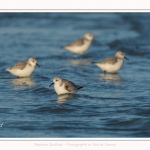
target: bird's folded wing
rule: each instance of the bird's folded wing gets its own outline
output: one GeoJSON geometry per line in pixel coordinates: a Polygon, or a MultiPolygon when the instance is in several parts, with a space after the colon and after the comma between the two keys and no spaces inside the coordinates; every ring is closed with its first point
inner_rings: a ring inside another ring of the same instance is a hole
{"type": "Polygon", "coordinates": [[[10,67],[10,69],[18,69],[23,70],[25,67],[27,63],[27,61],[22,61],[15,64],[15,65],[10,67]]]}
{"type": "Polygon", "coordinates": [[[84,44],[84,38],[82,38],[75,40],[75,41],[68,45],[65,46],[80,46],[84,44]]]}
{"type": "Polygon", "coordinates": [[[75,90],[75,86],[72,82],[65,79],[63,79],[63,82],[65,85],[66,90],[70,92],[75,90]]]}
{"type": "Polygon", "coordinates": [[[110,64],[115,64],[117,62],[117,58],[115,57],[109,57],[111,58],[107,58],[100,62],[97,62],[101,64],[107,64],[105,63],[110,64]]]}

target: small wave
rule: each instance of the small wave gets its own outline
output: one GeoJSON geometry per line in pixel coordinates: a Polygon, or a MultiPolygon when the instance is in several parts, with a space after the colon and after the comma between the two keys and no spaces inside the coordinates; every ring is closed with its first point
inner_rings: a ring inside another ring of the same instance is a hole
{"type": "Polygon", "coordinates": [[[59,113],[57,114],[62,113],[69,113],[75,111],[72,109],[60,107],[53,107],[55,108],[49,107],[42,107],[40,108],[39,108],[32,110],[27,111],[30,113],[59,113]]]}
{"type": "Polygon", "coordinates": [[[32,91],[35,93],[50,93],[48,92],[53,91],[48,88],[42,87],[39,88],[37,88],[32,91]]]}

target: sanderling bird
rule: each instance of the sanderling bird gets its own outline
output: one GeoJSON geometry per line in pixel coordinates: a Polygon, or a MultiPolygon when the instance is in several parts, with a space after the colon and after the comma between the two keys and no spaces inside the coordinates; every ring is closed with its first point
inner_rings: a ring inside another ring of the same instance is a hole
{"type": "Polygon", "coordinates": [[[21,77],[27,77],[31,75],[31,74],[34,70],[36,65],[39,67],[40,67],[37,63],[36,59],[32,57],[30,58],[26,61],[21,61],[15,64],[15,65],[5,69],[6,70],[13,74],[14,76],[21,77]]]}
{"type": "Polygon", "coordinates": [[[67,45],[62,47],[63,48],[68,50],[74,53],[75,54],[82,54],[86,51],[87,51],[90,46],[92,41],[94,37],[92,33],[86,33],[83,38],[78,39],[67,45]]]}
{"type": "Polygon", "coordinates": [[[91,62],[93,63],[99,67],[104,71],[104,73],[106,72],[113,73],[117,72],[122,66],[123,64],[124,58],[128,60],[127,56],[126,58],[123,52],[122,51],[118,51],[115,55],[115,56],[108,58],[104,59],[103,61],[97,62],[91,62]]]}
{"type": "Polygon", "coordinates": [[[54,84],[54,88],[57,94],[59,95],[68,93],[72,93],[73,94],[77,92],[77,90],[81,89],[82,88],[84,87],[82,86],[80,86],[76,85],[72,82],[68,80],[64,79],[63,79],[60,77],[56,76],[55,78],[54,76],[53,83],[49,85],[51,86],[52,85],[54,84]]]}

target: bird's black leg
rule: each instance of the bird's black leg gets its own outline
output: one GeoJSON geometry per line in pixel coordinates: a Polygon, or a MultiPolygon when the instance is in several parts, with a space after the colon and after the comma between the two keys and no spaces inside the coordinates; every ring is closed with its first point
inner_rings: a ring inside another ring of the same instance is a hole
{"type": "Polygon", "coordinates": [[[74,54],[74,58],[76,58],[76,54],[74,54]]]}

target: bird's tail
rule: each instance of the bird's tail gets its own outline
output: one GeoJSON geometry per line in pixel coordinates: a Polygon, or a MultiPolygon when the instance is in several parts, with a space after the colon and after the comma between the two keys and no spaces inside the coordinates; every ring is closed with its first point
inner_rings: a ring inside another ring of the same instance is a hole
{"type": "Polygon", "coordinates": [[[84,87],[82,86],[77,86],[77,90],[81,89],[82,88],[84,87]]]}
{"type": "Polygon", "coordinates": [[[6,68],[3,70],[7,71],[10,71],[10,68],[6,68]]]}
{"type": "Polygon", "coordinates": [[[59,48],[64,49],[65,49],[65,46],[62,46],[59,48]]]}

